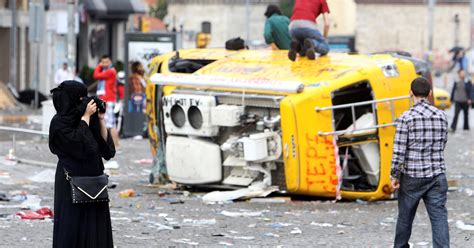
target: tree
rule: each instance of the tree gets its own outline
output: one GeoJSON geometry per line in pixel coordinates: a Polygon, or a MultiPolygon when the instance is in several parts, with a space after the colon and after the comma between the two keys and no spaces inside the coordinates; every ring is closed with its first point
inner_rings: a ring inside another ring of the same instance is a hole
{"type": "Polygon", "coordinates": [[[293,11],[294,1],[295,0],[281,0],[280,5],[281,10],[283,15],[285,15],[289,17],[291,17],[293,11]]]}
{"type": "Polygon", "coordinates": [[[150,16],[156,17],[157,18],[161,20],[167,15],[167,6],[168,8],[167,0],[156,0],[156,4],[152,6],[150,6],[150,16]]]}

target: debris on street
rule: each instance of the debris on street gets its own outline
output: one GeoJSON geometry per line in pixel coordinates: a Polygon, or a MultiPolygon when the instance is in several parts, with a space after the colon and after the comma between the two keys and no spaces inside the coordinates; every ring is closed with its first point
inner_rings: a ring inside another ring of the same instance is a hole
{"type": "Polygon", "coordinates": [[[250,212],[246,211],[236,212],[232,212],[224,210],[225,211],[221,211],[220,215],[221,214],[225,216],[232,217],[258,217],[263,216],[262,211],[250,212]]]}
{"type": "Polygon", "coordinates": [[[43,183],[54,183],[55,177],[55,170],[51,169],[46,169],[37,174],[36,175],[29,178],[32,182],[43,183]]]}
{"type": "Polygon", "coordinates": [[[468,231],[474,231],[474,225],[470,224],[465,224],[463,221],[459,220],[455,222],[455,224],[458,229],[468,231]]]}
{"type": "Polygon", "coordinates": [[[135,190],[131,189],[127,189],[125,190],[124,190],[120,192],[119,191],[119,196],[123,198],[127,198],[136,196],[136,194],[135,190]]]}

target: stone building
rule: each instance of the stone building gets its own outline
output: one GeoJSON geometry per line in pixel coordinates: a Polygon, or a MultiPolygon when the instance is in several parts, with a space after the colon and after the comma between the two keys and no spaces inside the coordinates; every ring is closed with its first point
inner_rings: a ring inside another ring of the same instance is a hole
{"type": "MultiPolygon", "coordinates": [[[[240,37],[246,39],[247,31],[246,10],[246,0],[168,0],[168,16],[164,19],[170,30],[174,28],[178,31],[183,31],[183,48],[194,48],[196,44],[196,34],[201,31],[201,23],[210,21],[212,34],[210,43],[208,47],[223,47],[226,40],[236,37],[240,37]]],[[[330,19],[331,21],[331,30],[330,35],[334,36],[353,36],[355,25],[355,4],[354,0],[328,0],[331,11],[330,19]]],[[[249,0],[250,5],[249,12],[249,26],[250,30],[249,35],[250,44],[255,48],[262,47],[266,47],[263,37],[264,24],[266,19],[264,13],[268,4],[280,5],[280,0],[249,0]]]]}
{"type": "MultiPolygon", "coordinates": [[[[425,57],[429,45],[428,34],[428,5],[426,0],[355,0],[356,4],[356,47],[359,52],[364,53],[368,53],[391,50],[402,50],[407,51],[418,57],[425,57]]],[[[432,56],[435,67],[445,67],[450,60],[448,50],[455,46],[461,46],[466,48],[470,46],[470,9],[469,0],[437,0],[434,12],[433,52],[432,56]]]]}

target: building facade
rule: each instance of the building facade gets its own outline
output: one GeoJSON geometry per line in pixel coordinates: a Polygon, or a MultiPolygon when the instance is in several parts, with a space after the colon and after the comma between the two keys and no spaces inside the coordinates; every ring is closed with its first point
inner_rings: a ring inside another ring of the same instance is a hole
{"type": "MultiPolygon", "coordinates": [[[[368,53],[392,50],[401,50],[409,52],[418,57],[423,58],[427,56],[429,45],[429,18],[428,1],[424,0],[356,0],[356,46],[358,51],[364,53],[368,53]]],[[[433,61],[434,67],[440,69],[444,68],[449,64],[450,60],[449,50],[457,45],[466,48],[470,46],[470,0],[437,0],[434,10],[433,27],[433,53],[430,55],[433,61]]]]}

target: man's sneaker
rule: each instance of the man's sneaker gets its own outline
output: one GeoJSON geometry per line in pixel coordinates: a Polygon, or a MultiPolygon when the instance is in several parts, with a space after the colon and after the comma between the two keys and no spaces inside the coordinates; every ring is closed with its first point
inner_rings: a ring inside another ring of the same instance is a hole
{"type": "Polygon", "coordinates": [[[304,41],[304,45],[306,49],[306,57],[311,60],[314,60],[316,56],[315,48],[313,43],[310,38],[306,38],[304,41]]]}
{"type": "Polygon", "coordinates": [[[290,50],[292,51],[299,52],[301,50],[301,46],[298,40],[294,39],[292,39],[290,45],[290,50]]]}
{"type": "Polygon", "coordinates": [[[288,57],[291,61],[295,61],[296,59],[297,54],[296,51],[292,50],[291,49],[288,53],[288,57]]]}

